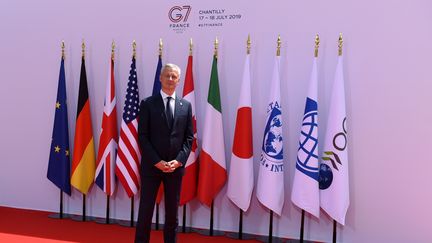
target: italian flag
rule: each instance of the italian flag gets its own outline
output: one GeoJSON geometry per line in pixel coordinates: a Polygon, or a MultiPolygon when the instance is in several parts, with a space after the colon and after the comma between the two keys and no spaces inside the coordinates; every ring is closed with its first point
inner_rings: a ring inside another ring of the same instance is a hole
{"type": "Polygon", "coordinates": [[[223,124],[222,120],[221,103],[217,67],[217,57],[214,55],[213,60],[210,82],[204,122],[202,149],[200,156],[199,181],[198,192],[198,199],[204,204],[210,207],[214,199],[225,183],[227,178],[224,145],[223,124]]]}

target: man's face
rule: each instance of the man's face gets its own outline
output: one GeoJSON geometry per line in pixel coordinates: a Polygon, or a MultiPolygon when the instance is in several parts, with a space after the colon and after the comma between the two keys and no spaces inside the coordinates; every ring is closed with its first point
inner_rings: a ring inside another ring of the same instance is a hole
{"type": "Polygon", "coordinates": [[[163,72],[161,73],[160,78],[162,89],[165,93],[170,94],[172,94],[175,90],[176,87],[179,82],[179,76],[176,70],[168,68],[165,68],[163,72]]]}

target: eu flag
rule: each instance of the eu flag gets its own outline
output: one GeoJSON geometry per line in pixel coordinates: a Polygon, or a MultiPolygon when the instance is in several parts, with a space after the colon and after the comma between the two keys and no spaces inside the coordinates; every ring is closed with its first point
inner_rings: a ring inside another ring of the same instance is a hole
{"type": "Polygon", "coordinates": [[[69,147],[68,124],[65,81],[64,59],[62,57],[61,64],[58,84],[57,99],[55,106],[55,114],[49,160],[47,178],[63,191],[71,196],[70,173],[70,154],[69,147]]]}
{"type": "Polygon", "coordinates": [[[162,64],[162,60],[161,55],[159,55],[157,67],[155,75],[153,88],[152,95],[159,94],[161,89],[160,74],[161,74],[162,64]]]}

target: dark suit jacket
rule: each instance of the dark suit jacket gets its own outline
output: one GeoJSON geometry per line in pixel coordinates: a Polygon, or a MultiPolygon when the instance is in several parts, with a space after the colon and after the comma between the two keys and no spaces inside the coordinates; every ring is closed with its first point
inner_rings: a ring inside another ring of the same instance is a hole
{"type": "Polygon", "coordinates": [[[184,167],[191,150],[193,137],[192,114],[191,104],[186,100],[176,97],[175,102],[174,119],[172,128],[170,130],[167,122],[163,100],[161,94],[157,94],[147,98],[140,103],[140,110],[138,130],[140,148],[142,149],[141,172],[143,176],[161,175],[165,174],[153,165],[163,160],[170,161],[174,159],[182,163],[182,167],[175,170],[174,173],[184,173],[184,167]]]}

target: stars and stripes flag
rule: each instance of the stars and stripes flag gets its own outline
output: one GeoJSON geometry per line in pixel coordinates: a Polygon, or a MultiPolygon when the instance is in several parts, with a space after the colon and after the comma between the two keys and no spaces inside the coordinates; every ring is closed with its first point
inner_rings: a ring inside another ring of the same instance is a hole
{"type": "Polygon", "coordinates": [[[77,112],[76,127],[75,133],[73,158],[72,163],[72,168],[71,185],[84,194],[87,194],[94,180],[95,172],[95,155],[94,142],[92,130],[92,125],[90,107],[90,102],[88,93],[88,89],[84,55],[82,59],[80,78],[77,112]]]}
{"type": "Polygon", "coordinates": [[[347,133],[345,98],[343,68],[343,57],[339,55],[329,108],[327,126],[319,175],[320,175],[319,183],[320,187],[320,206],[326,213],[340,224],[345,225],[345,218],[350,203],[349,196],[348,160],[347,133]]]}
{"type": "Polygon", "coordinates": [[[133,56],[131,65],[124,106],[118,147],[118,151],[116,161],[116,170],[115,172],[117,177],[125,189],[125,190],[130,198],[137,193],[140,187],[140,169],[141,153],[138,141],[138,131],[137,133],[138,125],[139,103],[139,98],[138,83],[136,69],[136,60],[133,56]]]}
{"type": "Polygon", "coordinates": [[[253,165],[252,120],[251,95],[250,68],[249,53],[246,57],[241,87],[240,92],[236,123],[231,158],[231,162],[228,180],[228,187],[227,194],[231,201],[244,211],[246,211],[249,207],[253,189],[254,179],[253,165]]]}
{"type": "Polygon", "coordinates": [[[183,90],[183,98],[191,103],[192,113],[192,118],[194,137],[192,143],[192,148],[186,163],[185,168],[185,172],[183,177],[182,182],[180,197],[180,205],[186,204],[196,196],[197,185],[198,167],[197,134],[196,120],[195,111],[195,96],[193,74],[193,56],[189,55],[188,59],[183,90]]]}
{"type": "Polygon", "coordinates": [[[267,104],[267,117],[264,131],[257,185],[257,198],[264,206],[281,216],[284,200],[284,162],[283,153],[282,110],[280,100],[280,56],[276,56],[272,77],[271,81],[269,85],[270,93],[269,100],[267,104]]]}
{"type": "Polygon", "coordinates": [[[110,196],[114,193],[116,183],[115,176],[115,164],[117,145],[118,138],[117,125],[116,98],[115,91],[114,68],[114,60],[111,58],[104,102],[101,133],[100,135],[95,178],[95,182],[97,186],[110,196]]]}
{"type": "Polygon", "coordinates": [[[318,105],[317,86],[318,82],[317,61],[315,56],[313,61],[313,65],[308,94],[306,100],[305,109],[300,134],[298,150],[291,197],[292,202],[297,206],[318,218],[319,218],[320,205],[319,196],[319,163],[318,140],[318,105]]]}
{"type": "Polygon", "coordinates": [[[65,77],[64,60],[62,57],[61,63],[58,84],[57,97],[54,121],[52,137],[48,167],[47,178],[52,182],[60,189],[71,196],[70,173],[70,164],[69,145],[68,122],[67,110],[65,77]]]}
{"type": "Polygon", "coordinates": [[[199,181],[197,195],[200,202],[210,207],[214,199],[225,184],[227,177],[224,143],[223,125],[219,83],[217,65],[217,56],[214,54],[211,73],[208,96],[206,107],[205,119],[204,120],[203,143],[200,155],[199,181]]]}

